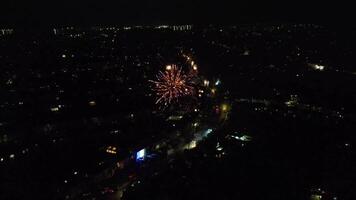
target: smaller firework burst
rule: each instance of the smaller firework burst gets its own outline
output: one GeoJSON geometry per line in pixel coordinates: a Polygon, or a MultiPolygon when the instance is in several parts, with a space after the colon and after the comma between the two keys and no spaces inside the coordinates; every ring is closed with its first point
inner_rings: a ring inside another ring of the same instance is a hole
{"type": "Polygon", "coordinates": [[[160,71],[156,77],[158,79],[155,81],[151,81],[154,85],[153,89],[156,93],[157,97],[156,104],[163,103],[165,106],[179,99],[180,97],[187,96],[194,94],[194,85],[191,73],[185,74],[179,66],[173,65],[167,65],[165,71],[160,71]]]}

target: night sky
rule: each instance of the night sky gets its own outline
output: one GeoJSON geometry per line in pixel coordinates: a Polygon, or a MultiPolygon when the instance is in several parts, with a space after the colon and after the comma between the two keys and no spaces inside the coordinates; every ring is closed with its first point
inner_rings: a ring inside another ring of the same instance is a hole
{"type": "Polygon", "coordinates": [[[86,1],[82,0],[70,1],[66,0],[62,1],[35,1],[22,1],[18,0],[12,1],[8,1],[2,3],[0,10],[0,24],[8,26],[34,26],[73,25],[101,25],[150,24],[162,24],[183,23],[206,24],[212,23],[221,24],[227,24],[264,22],[291,23],[299,22],[304,23],[348,24],[356,16],[346,4],[330,5],[325,1],[321,3],[314,2],[314,3],[289,2],[281,3],[274,2],[240,1],[214,1],[192,0],[171,1],[159,0],[130,0],[108,1],[86,1]]]}

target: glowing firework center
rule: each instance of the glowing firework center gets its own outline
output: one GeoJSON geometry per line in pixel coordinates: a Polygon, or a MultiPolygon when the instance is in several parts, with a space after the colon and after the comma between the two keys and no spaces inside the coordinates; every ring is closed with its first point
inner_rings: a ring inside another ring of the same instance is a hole
{"type": "Polygon", "coordinates": [[[168,65],[165,67],[165,71],[160,71],[156,77],[157,81],[151,81],[154,85],[153,89],[156,93],[157,99],[155,104],[164,103],[162,104],[167,105],[175,101],[177,101],[180,97],[192,95],[194,94],[194,84],[193,79],[196,73],[185,73],[182,68],[175,65],[168,65]]]}

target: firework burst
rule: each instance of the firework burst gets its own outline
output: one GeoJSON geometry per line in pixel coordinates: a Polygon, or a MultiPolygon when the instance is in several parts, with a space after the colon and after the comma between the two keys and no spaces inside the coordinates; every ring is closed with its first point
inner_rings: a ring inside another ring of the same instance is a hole
{"type": "Polygon", "coordinates": [[[175,65],[167,65],[165,71],[160,71],[156,77],[158,79],[155,81],[151,81],[154,85],[153,89],[156,93],[157,97],[156,104],[161,103],[167,105],[179,99],[180,97],[192,95],[194,94],[194,90],[193,75],[190,73],[187,74],[183,72],[181,68],[175,65]]]}

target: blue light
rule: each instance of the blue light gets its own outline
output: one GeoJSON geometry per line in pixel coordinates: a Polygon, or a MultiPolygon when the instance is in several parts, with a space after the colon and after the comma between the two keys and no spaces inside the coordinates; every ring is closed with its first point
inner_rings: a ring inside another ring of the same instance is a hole
{"type": "Polygon", "coordinates": [[[136,153],[136,161],[141,161],[145,159],[146,154],[146,150],[144,149],[141,150],[136,153]]]}

